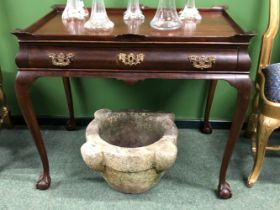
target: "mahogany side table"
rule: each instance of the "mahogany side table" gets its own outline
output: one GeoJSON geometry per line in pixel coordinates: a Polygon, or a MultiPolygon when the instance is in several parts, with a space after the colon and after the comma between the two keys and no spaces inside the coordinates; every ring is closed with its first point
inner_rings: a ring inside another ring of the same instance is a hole
{"type": "Polygon", "coordinates": [[[248,105],[250,95],[251,83],[249,72],[251,62],[247,50],[252,34],[246,33],[237,25],[223,9],[206,9],[200,10],[203,18],[200,23],[186,23],[182,29],[171,31],[160,31],[150,28],[149,23],[155,13],[154,9],[144,9],[144,14],[146,18],[144,23],[130,22],[124,23],[122,18],[124,10],[120,9],[108,9],[108,15],[115,24],[115,28],[111,31],[88,31],[83,28],[83,22],[73,22],[63,23],[61,19],[62,6],[55,6],[51,12],[28,28],[24,30],[18,30],[14,32],[18,39],[20,48],[16,58],[18,69],[16,81],[16,95],[23,115],[35,142],[43,167],[43,173],[35,187],[42,190],[49,188],[51,181],[47,154],[36,117],[32,105],[29,89],[36,78],[50,76],[63,78],[70,114],[70,119],[68,124],[70,129],[74,127],[74,119],[72,99],[69,81],[69,77],[88,77],[113,78],[132,83],[146,79],[181,79],[212,80],[212,85],[209,93],[206,115],[209,113],[215,85],[218,80],[225,80],[237,90],[238,94],[235,111],[227,143],[225,149],[220,171],[218,190],[218,196],[225,199],[232,196],[231,189],[226,180],[226,174],[229,162],[236,142],[238,138],[248,105]]]}

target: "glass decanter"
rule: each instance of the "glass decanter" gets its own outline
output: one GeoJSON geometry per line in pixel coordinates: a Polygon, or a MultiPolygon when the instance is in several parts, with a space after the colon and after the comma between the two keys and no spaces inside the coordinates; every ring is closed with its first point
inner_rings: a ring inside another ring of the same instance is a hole
{"type": "Polygon", "coordinates": [[[201,15],[200,15],[198,10],[195,5],[195,0],[187,0],[186,4],[184,8],[180,13],[180,19],[183,20],[196,20],[198,21],[202,19],[201,15]]]}
{"type": "Polygon", "coordinates": [[[85,24],[84,26],[86,29],[93,30],[109,30],[113,28],[114,27],[114,23],[110,20],[107,14],[104,2],[104,0],[93,0],[92,5],[91,15],[89,19],[85,24]]]}
{"type": "Polygon", "coordinates": [[[87,18],[89,14],[87,9],[85,8],[83,0],[67,0],[67,3],[65,8],[62,14],[62,19],[65,20],[75,20],[75,19],[79,20],[83,20],[87,18]]]}
{"type": "Polygon", "coordinates": [[[128,6],[123,18],[125,21],[134,20],[144,20],[145,18],[140,8],[139,1],[140,0],[128,0],[128,6]]]}
{"type": "Polygon", "coordinates": [[[160,30],[172,30],[180,28],[182,25],[182,23],[178,15],[175,4],[175,0],[159,0],[159,4],[155,15],[150,24],[151,27],[160,30]]]}

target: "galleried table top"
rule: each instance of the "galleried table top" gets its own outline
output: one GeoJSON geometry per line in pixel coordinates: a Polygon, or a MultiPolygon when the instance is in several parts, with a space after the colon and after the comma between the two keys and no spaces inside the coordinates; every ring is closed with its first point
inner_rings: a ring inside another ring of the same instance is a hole
{"type": "Polygon", "coordinates": [[[179,41],[204,42],[214,41],[223,42],[248,42],[252,35],[244,32],[231,18],[224,9],[201,9],[202,20],[199,22],[185,22],[183,27],[177,30],[165,31],[156,30],[150,27],[150,22],[155,14],[156,9],[143,9],[143,13],[145,16],[145,20],[143,23],[139,22],[135,22],[125,23],[123,20],[123,14],[126,9],[107,9],[108,17],[115,23],[115,27],[110,31],[91,31],[84,28],[85,21],[78,21],[62,22],[61,15],[63,10],[63,6],[54,6],[52,11],[31,26],[24,30],[19,30],[14,33],[23,39],[47,39],[69,39],[111,41],[130,38],[135,39],[140,39],[143,41],[170,41],[171,36],[173,42],[179,41]]]}

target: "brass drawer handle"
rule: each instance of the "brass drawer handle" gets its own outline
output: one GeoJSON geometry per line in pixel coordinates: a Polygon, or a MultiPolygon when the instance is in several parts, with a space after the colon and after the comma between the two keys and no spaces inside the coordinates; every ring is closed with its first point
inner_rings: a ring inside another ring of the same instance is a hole
{"type": "Polygon", "coordinates": [[[48,55],[50,59],[51,57],[51,61],[54,66],[64,67],[70,65],[71,61],[71,58],[75,56],[74,55],[73,53],[66,53],[68,54],[62,53],[57,53],[59,54],[53,53],[49,53],[48,55]]]}
{"type": "Polygon", "coordinates": [[[125,65],[131,66],[136,65],[137,65],[143,62],[144,60],[145,55],[142,53],[137,54],[131,53],[128,54],[124,53],[119,53],[118,57],[119,61],[120,61],[125,65]]]}
{"type": "Polygon", "coordinates": [[[197,56],[191,55],[193,56],[189,56],[189,60],[192,64],[194,68],[200,69],[202,70],[212,68],[213,65],[216,61],[216,57],[212,56],[197,56]]]}

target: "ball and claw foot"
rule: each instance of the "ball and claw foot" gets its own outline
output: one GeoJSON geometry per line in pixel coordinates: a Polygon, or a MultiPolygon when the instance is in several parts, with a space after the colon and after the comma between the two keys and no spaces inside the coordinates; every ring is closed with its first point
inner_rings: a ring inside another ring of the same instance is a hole
{"type": "Polygon", "coordinates": [[[208,122],[204,122],[200,129],[201,132],[205,134],[211,134],[213,130],[211,124],[208,122]]]}
{"type": "Polygon", "coordinates": [[[40,177],[38,181],[37,180],[36,188],[40,190],[46,190],[50,187],[51,181],[51,179],[49,175],[43,175],[41,176],[40,177]]]}
{"type": "Polygon", "coordinates": [[[222,199],[228,199],[232,197],[232,194],[231,189],[229,184],[225,182],[226,183],[220,184],[219,183],[218,190],[218,197],[222,199]]]}
{"type": "Polygon", "coordinates": [[[76,130],[76,124],[75,120],[73,120],[69,119],[67,122],[65,128],[66,126],[66,130],[71,131],[76,130]]]}

